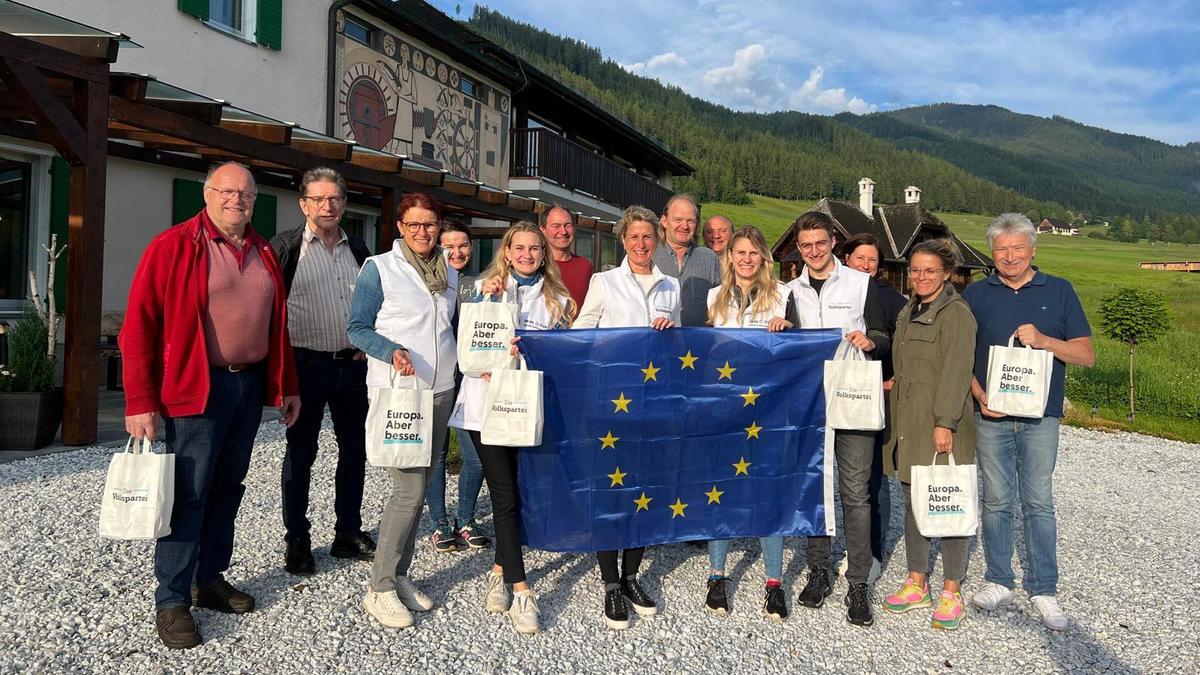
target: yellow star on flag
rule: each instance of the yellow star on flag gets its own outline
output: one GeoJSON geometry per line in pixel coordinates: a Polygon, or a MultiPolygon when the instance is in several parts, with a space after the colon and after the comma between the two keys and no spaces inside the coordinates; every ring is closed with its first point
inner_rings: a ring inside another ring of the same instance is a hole
{"type": "Polygon", "coordinates": [[[743,428],[747,433],[747,440],[751,438],[760,438],[759,433],[763,427],[758,426],[755,420],[749,427],[743,428]]]}
{"type": "Polygon", "coordinates": [[[609,448],[615,449],[615,444],[620,438],[612,435],[611,430],[607,432],[605,437],[598,438],[602,443],[602,449],[609,448]]]}
{"type": "Polygon", "coordinates": [[[744,399],[744,403],[743,407],[751,406],[752,405],[756,405],[756,399],[761,395],[752,391],[754,389],[750,386],[745,394],[739,395],[744,399]]]}
{"type": "Polygon", "coordinates": [[[691,354],[690,349],[685,355],[677,357],[682,362],[681,369],[695,369],[694,364],[699,358],[691,354]]]}
{"type": "Polygon", "coordinates": [[[717,490],[715,484],[709,492],[705,493],[708,498],[708,504],[720,503],[720,498],[725,492],[717,490]]]}
{"type": "Polygon", "coordinates": [[[634,500],[635,504],[637,504],[637,511],[646,510],[648,511],[648,506],[653,498],[647,497],[644,492],[642,492],[640,498],[634,500]]]}
{"type": "Polygon", "coordinates": [[[751,463],[745,461],[744,456],[740,458],[739,462],[732,465],[735,469],[735,475],[748,475],[748,469],[751,463]]]}
{"type": "Polygon", "coordinates": [[[610,487],[614,487],[618,485],[623,485],[623,480],[626,475],[629,475],[625,472],[621,472],[619,466],[615,468],[613,473],[607,475],[612,481],[610,487]]]}
{"type": "Polygon", "coordinates": [[[644,382],[652,380],[657,381],[656,374],[662,368],[656,368],[651,360],[647,368],[641,369],[645,376],[644,382]]]}
{"type": "Polygon", "coordinates": [[[614,413],[621,412],[629,412],[628,406],[632,399],[625,398],[623,392],[621,392],[618,399],[611,400],[615,407],[614,413]]]}
{"type": "Polygon", "coordinates": [[[676,503],[668,506],[673,512],[672,518],[682,516],[686,517],[684,513],[684,509],[689,505],[681,502],[680,498],[677,497],[676,503]]]}
{"type": "Polygon", "coordinates": [[[716,369],[720,375],[718,379],[728,379],[732,380],[732,373],[737,369],[730,366],[729,362],[725,361],[724,367],[716,369]]]}

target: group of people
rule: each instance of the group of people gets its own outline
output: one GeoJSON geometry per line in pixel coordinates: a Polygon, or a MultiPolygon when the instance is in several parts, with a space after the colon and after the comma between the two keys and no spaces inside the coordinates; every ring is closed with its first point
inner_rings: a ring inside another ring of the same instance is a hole
{"type": "MultiPolygon", "coordinates": [[[[224,579],[233,551],[234,523],[263,406],[279,407],[288,442],[281,478],[286,570],[296,575],[316,572],[309,523],[309,487],[326,406],[330,412],[338,446],[333,557],[373,561],[363,608],[383,626],[405,629],[435,604],[409,576],[423,507],[429,505],[435,552],[495,547],[482,605],[487,612],[507,613],[518,632],[539,631],[539,609],[522,561],[517,448],[488,446],[479,436],[489,375],[465,376],[456,369],[456,322],[462,303],[504,301],[516,308],[516,327],[527,330],[641,326],[656,330],[695,326],[785,331],[803,328],[840,328],[850,346],[883,363],[890,418],[884,432],[837,431],[834,437],[847,555],[847,620],[865,627],[874,622],[870,589],[885,553],[890,477],[897,477],[908,501],[910,467],[953,452],[958,464],[978,461],[983,480],[984,585],[970,597],[975,606],[990,611],[1013,599],[1013,510],[1018,488],[1024,522],[1024,583],[1034,609],[1049,628],[1064,630],[1068,621],[1056,603],[1057,569],[1052,484],[1065,364],[1092,365],[1090,329],[1070,284],[1035,269],[1036,229],[1024,215],[1002,214],[987,229],[996,272],[959,293],[950,282],[959,265],[955,244],[944,240],[920,241],[908,254],[908,299],[877,277],[882,250],[869,234],[841,241],[832,219],[818,212],[805,213],[792,225],[804,269],[797,279],[781,284],[763,233],[716,215],[703,224],[705,246],[697,244],[701,209],[687,194],[671,197],[661,215],[638,205],[627,208],[613,230],[626,255],[618,267],[595,273],[587,258],[573,254],[574,219],[559,205],[543,211],[540,224],[519,221],[506,230],[490,264],[477,278],[468,276],[473,244],[468,227],[444,217],[436,198],[419,192],[403,195],[392,250],[372,256],[364,243],[340,228],[346,205],[346,182],[330,168],[312,169],[300,181],[299,205],[306,223],[267,242],[249,226],[257,192],[252,174],[243,166],[227,162],[211,170],[204,182],[205,209],[153,239],[136,270],[121,336],[129,434],[154,438],[162,421],[177,469],[171,534],[156,542],[156,632],[167,647],[186,648],[202,642],[191,607],[241,614],[254,610],[255,599],[224,579]],[[385,469],[392,485],[375,540],[363,529],[361,511],[366,459],[364,431],[371,390],[403,382],[433,392],[433,453],[428,466],[385,469]],[[1006,344],[1013,334],[1023,344],[1055,353],[1050,401],[1042,419],[1005,417],[988,409],[985,389],[988,346],[1006,344]],[[456,519],[447,516],[444,467],[451,428],[462,453],[456,519]],[[494,543],[475,521],[476,502],[484,481],[490,490],[494,543]]],[[[638,580],[644,548],[597,552],[606,626],[626,629],[633,614],[654,615],[658,605],[638,580]]],[[[929,539],[922,537],[909,513],[904,536],[909,575],[882,606],[892,613],[929,607],[929,539]]],[[[943,585],[931,625],[953,630],[962,619],[967,540],[942,540],[943,585]]],[[[796,602],[818,609],[833,592],[831,537],[806,539],[807,580],[796,602]]],[[[783,536],[760,538],[767,581],[762,612],[777,621],[789,615],[783,588],[783,536]]],[[[717,616],[730,612],[726,563],[729,540],[708,541],[709,571],[704,608],[717,616]]]]}

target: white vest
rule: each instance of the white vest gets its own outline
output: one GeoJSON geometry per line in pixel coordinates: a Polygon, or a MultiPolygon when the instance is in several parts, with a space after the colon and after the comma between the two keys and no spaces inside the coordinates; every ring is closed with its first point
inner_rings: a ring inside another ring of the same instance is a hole
{"type": "Polygon", "coordinates": [[[802,328],[840,328],[845,334],[856,330],[866,332],[864,309],[868,287],[871,282],[869,275],[845,266],[834,257],[833,261],[835,266],[833,272],[825,281],[819,295],[809,282],[809,271],[806,265],[800,276],[786,284],[794,296],[802,328]]]}
{"type": "MultiPolygon", "coordinates": [[[[531,286],[517,287],[514,279],[510,277],[507,281],[503,301],[515,305],[517,316],[516,325],[518,329],[533,330],[551,330],[550,315],[543,294],[543,283],[541,279],[531,286]]],[[[488,383],[480,377],[464,376],[456,400],[449,425],[456,428],[480,432],[488,383]]],[[[481,293],[483,279],[475,281],[474,290],[475,296],[481,293]]],[[[563,297],[561,303],[565,315],[567,298],[563,297]]],[[[490,298],[485,298],[482,302],[491,302],[490,298]]]]}
{"type": "MultiPolygon", "coordinates": [[[[375,331],[407,349],[421,387],[439,393],[454,389],[454,376],[457,363],[456,340],[451,323],[456,308],[458,272],[448,265],[447,289],[435,295],[428,290],[421,276],[400,251],[401,240],[395,240],[392,251],[370,257],[379,272],[384,299],[375,320],[375,331]]],[[[367,387],[387,387],[391,384],[392,364],[368,358],[367,387]]],[[[397,378],[395,386],[408,386],[400,384],[408,378],[397,378]]]]}
{"type": "MultiPolygon", "coordinates": [[[[786,304],[790,290],[786,285],[776,282],[777,297],[773,299],[769,311],[752,314],[752,303],[739,313],[736,301],[732,299],[723,320],[713,317],[718,323],[714,323],[712,327],[723,328],[749,328],[766,329],[770,321],[775,318],[784,318],[786,314],[786,304]]],[[[707,304],[711,311],[715,303],[720,287],[709,289],[707,300],[707,304]]]]}
{"type": "Polygon", "coordinates": [[[658,266],[652,263],[653,286],[645,293],[625,258],[619,267],[593,275],[591,283],[604,285],[604,310],[596,327],[602,328],[631,327],[649,327],[658,317],[678,321],[680,302],[680,288],[677,280],[662,273],[658,266]]]}

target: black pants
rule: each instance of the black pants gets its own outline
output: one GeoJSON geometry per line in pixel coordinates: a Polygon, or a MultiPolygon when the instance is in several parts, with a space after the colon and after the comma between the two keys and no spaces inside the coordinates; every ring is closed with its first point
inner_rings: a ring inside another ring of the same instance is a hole
{"type": "Polygon", "coordinates": [[[491,498],[495,536],[495,563],[502,568],[504,581],[510,584],[526,582],[526,577],[521,542],[521,529],[517,483],[518,449],[510,447],[501,447],[486,445],[481,442],[480,432],[470,430],[469,434],[477,452],[491,498]]]}
{"type": "Polygon", "coordinates": [[[605,584],[618,583],[624,578],[631,578],[637,575],[645,550],[644,546],[638,548],[626,549],[622,550],[622,559],[620,573],[618,571],[618,550],[596,552],[601,573],[602,580],[605,584]]]}
{"type": "Polygon", "coordinates": [[[366,462],[364,429],[367,415],[366,362],[349,359],[334,359],[327,354],[296,348],[295,357],[301,402],[300,418],[286,431],[287,447],[281,475],[283,516],[287,540],[291,541],[309,537],[310,523],[307,517],[312,466],[318,453],[318,440],[327,404],[330,410],[339,451],[335,480],[335,534],[348,536],[360,532],[362,524],[361,515],[366,462]]]}

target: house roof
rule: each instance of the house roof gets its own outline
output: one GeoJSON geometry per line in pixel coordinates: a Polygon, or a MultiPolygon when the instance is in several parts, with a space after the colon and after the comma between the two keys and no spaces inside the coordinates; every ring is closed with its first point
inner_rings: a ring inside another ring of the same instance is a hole
{"type": "Polygon", "coordinates": [[[1042,223],[1048,223],[1054,227],[1058,229],[1062,229],[1069,230],[1073,228],[1069,223],[1065,221],[1060,219],[1052,218],[1047,217],[1042,220],[1042,223]]]}

